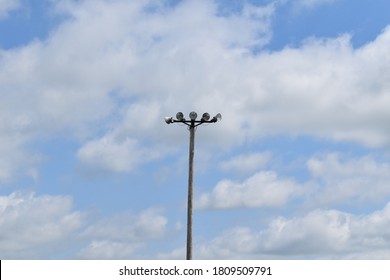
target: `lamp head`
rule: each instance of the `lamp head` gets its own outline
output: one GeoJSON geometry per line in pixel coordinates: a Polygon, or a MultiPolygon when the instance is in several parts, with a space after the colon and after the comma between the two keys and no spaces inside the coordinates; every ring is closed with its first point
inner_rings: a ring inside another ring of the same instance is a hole
{"type": "Polygon", "coordinates": [[[185,120],[184,116],[182,112],[178,112],[176,115],[176,119],[179,121],[185,121],[185,120]]]}
{"type": "Polygon", "coordinates": [[[171,117],[165,117],[165,121],[168,125],[169,124],[173,123],[173,118],[171,117]]]}
{"type": "Polygon", "coordinates": [[[202,115],[202,119],[200,120],[204,121],[208,121],[210,118],[209,112],[208,114],[207,112],[202,115]]]}
{"type": "Polygon", "coordinates": [[[222,115],[219,113],[213,117],[212,121],[215,122],[220,121],[222,119],[222,115]]]}
{"type": "Polygon", "coordinates": [[[197,116],[197,113],[193,111],[189,114],[189,116],[192,121],[196,120],[197,116]]]}

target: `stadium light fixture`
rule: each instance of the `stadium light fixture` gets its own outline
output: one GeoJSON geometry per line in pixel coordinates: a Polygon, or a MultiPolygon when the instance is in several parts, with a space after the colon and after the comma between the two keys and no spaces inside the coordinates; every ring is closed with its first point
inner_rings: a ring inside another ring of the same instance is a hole
{"type": "Polygon", "coordinates": [[[166,117],[164,121],[168,124],[179,122],[185,124],[189,127],[190,135],[189,156],[188,191],[188,195],[187,218],[187,244],[186,259],[191,261],[192,257],[192,209],[193,201],[192,203],[193,191],[193,172],[194,150],[195,132],[195,128],[200,125],[206,123],[214,123],[221,120],[222,118],[221,114],[219,113],[210,120],[210,113],[204,113],[201,119],[197,121],[197,113],[193,111],[189,115],[190,120],[185,120],[183,112],[178,112],[176,115],[176,120],[172,117],[166,117]]]}

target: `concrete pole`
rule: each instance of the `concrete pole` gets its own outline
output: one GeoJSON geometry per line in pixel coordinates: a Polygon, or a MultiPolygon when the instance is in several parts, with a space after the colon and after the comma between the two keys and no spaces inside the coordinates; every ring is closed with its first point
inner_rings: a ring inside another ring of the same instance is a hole
{"type": "Polygon", "coordinates": [[[194,151],[195,129],[194,123],[192,122],[190,128],[189,126],[190,134],[189,157],[189,164],[188,187],[188,196],[187,219],[187,253],[186,257],[188,261],[192,259],[192,212],[193,204],[192,206],[193,198],[192,200],[193,194],[193,173],[194,151]]]}

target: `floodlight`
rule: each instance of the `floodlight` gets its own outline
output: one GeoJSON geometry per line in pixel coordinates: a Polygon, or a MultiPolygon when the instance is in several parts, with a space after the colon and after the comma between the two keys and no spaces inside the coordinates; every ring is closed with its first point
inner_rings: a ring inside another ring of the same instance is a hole
{"type": "Polygon", "coordinates": [[[189,114],[189,116],[192,121],[196,120],[197,116],[197,113],[193,111],[189,114]]]}
{"type": "Polygon", "coordinates": [[[168,124],[173,123],[173,118],[171,117],[165,117],[165,122],[168,124]]]}
{"type": "Polygon", "coordinates": [[[222,119],[222,115],[219,113],[213,117],[212,121],[215,122],[220,121],[222,119]]]}
{"type": "Polygon", "coordinates": [[[176,119],[179,121],[184,121],[184,119],[185,121],[184,116],[182,112],[178,112],[176,115],[176,119]]]}
{"type": "Polygon", "coordinates": [[[210,118],[209,112],[208,114],[207,112],[202,115],[202,119],[200,120],[204,121],[208,121],[210,118]]]}

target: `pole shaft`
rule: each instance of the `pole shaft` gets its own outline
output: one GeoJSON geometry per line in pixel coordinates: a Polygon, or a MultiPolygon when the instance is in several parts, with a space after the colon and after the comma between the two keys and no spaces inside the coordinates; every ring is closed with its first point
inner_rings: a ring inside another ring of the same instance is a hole
{"type": "Polygon", "coordinates": [[[192,208],[193,187],[193,173],[194,151],[195,129],[195,128],[193,124],[189,127],[190,129],[190,134],[189,155],[189,164],[188,185],[188,196],[187,217],[187,254],[186,256],[188,261],[192,259],[192,208]]]}

